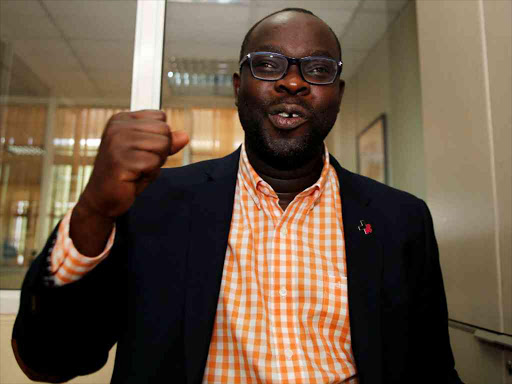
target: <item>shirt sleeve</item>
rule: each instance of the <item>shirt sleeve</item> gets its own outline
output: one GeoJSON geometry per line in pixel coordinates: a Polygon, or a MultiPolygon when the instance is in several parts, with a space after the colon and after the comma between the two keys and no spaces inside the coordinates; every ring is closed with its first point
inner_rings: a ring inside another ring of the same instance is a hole
{"type": "Polygon", "coordinates": [[[95,268],[101,261],[107,257],[112,247],[115,236],[115,225],[103,251],[99,256],[91,257],[86,256],[77,251],[69,234],[70,221],[73,210],[71,209],[64,217],[59,226],[54,247],[49,257],[49,272],[53,285],[60,286],[79,280],[83,276],[95,268]]]}

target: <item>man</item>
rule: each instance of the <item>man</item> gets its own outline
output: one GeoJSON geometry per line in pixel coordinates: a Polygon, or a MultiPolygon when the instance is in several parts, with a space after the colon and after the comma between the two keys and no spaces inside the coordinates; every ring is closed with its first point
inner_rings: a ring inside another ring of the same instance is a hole
{"type": "Polygon", "coordinates": [[[105,363],[110,347],[118,342],[113,383],[248,383],[265,382],[302,383],[459,383],[448,339],[446,305],[431,217],[424,203],[414,197],[346,171],[326,152],[323,141],[336,120],[345,85],[339,77],[342,68],[340,43],[327,25],[310,12],[289,8],[264,18],[248,32],[241,49],[240,73],[233,76],[235,96],[245,134],[245,146],[227,157],[178,169],[159,170],[166,158],[185,146],[188,139],[183,132],[170,133],[163,113],[152,110],[115,115],[107,124],[91,178],[72,214],[68,214],[26,276],[12,343],[19,362],[29,376],[56,382],[95,371],[105,363]]]}

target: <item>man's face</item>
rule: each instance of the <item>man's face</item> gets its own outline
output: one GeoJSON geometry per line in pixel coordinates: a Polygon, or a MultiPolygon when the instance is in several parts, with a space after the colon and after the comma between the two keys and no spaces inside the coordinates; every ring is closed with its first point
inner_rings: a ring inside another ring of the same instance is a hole
{"type": "MultiPolygon", "coordinates": [[[[323,151],[323,141],[334,124],[337,116],[344,88],[344,82],[338,79],[331,85],[311,85],[302,78],[297,65],[291,65],[285,77],[277,81],[264,81],[256,79],[252,76],[248,64],[244,64],[240,75],[233,75],[235,94],[240,120],[245,133],[246,148],[270,166],[279,169],[294,169],[303,165],[323,151]]],[[[280,53],[290,57],[299,58],[310,56],[326,56],[339,61],[339,54],[335,38],[327,26],[320,20],[313,16],[295,12],[284,12],[265,20],[253,31],[245,53],[263,51],[280,53]]]]}

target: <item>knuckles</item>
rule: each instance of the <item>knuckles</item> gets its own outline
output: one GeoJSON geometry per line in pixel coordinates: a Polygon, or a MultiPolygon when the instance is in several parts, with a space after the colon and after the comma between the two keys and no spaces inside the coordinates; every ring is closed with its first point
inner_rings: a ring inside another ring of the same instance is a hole
{"type": "Polygon", "coordinates": [[[126,169],[139,173],[158,168],[164,164],[170,151],[172,140],[170,135],[157,134],[131,129],[124,129],[123,127],[113,126],[108,133],[104,135],[99,150],[95,167],[100,167],[105,170],[109,169],[113,171],[126,169]]]}
{"type": "Polygon", "coordinates": [[[167,136],[171,136],[170,135],[171,130],[169,126],[166,122],[152,119],[146,119],[142,120],[112,120],[108,123],[104,132],[104,136],[111,135],[133,131],[144,132],[167,136]]]}
{"type": "Polygon", "coordinates": [[[95,160],[94,168],[86,190],[98,206],[114,210],[116,214],[127,209],[135,197],[134,192],[139,193],[159,174],[160,167],[164,164],[171,150],[172,138],[170,129],[166,122],[165,115],[162,111],[148,110],[133,112],[121,112],[114,115],[110,118],[103,133],[99,150],[95,160]]]}
{"type": "Polygon", "coordinates": [[[139,171],[137,172],[144,173],[151,172],[159,168],[160,164],[161,164],[162,158],[154,153],[148,152],[138,152],[136,158],[137,161],[134,162],[134,170],[139,171]]]}

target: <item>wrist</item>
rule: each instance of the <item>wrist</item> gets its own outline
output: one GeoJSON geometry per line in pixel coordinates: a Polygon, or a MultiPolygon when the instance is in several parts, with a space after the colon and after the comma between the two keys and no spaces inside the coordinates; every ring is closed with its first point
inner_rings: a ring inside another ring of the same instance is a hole
{"type": "Polygon", "coordinates": [[[105,248],[108,239],[114,227],[115,222],[115,218],[104,215],[93,207],[87,204],[86,200],[81,197],[72,212],[70,222],[69,235],[75,247],[80,254],[90,257],[94,257],[100,254],[105,248]]]}
{"type": "Polygon", "coordinates": [[[79,200],[75,206],[75,210],[77,210],[81,217],[93,218],[97,220],[108,222],[114,222],[116,218],[108,215],[107,210],[101,208],[99,204],[95,202],[94,198],[90,196],[88,192],[86,188],[80,196],[79,200]]]}
{"type": "Polygon", "coordinates": [[[89,222],[92,220],[102,226],[112,226],[115,221],[115,217],[110,217],[102,212],[102,211],[93,204],[92,205],[86,196],[82,195],[79,199],[73,210],[72,217],[71,221],[74,221],[73,218],[78,219],[82,222],[89,222]]]}

